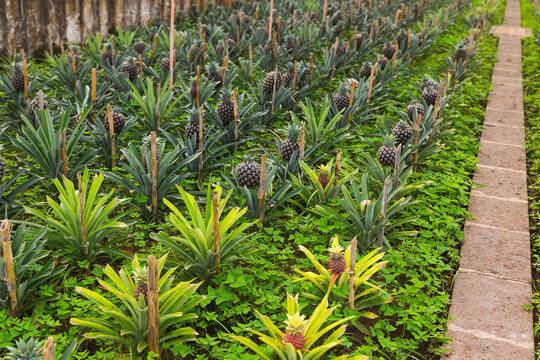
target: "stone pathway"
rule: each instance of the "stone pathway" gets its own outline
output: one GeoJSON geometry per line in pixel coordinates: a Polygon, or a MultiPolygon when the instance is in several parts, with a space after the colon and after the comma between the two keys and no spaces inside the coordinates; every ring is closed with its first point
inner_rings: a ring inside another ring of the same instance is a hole
{"type": "Polygon", "coordinates": [[[449,353],[444,360],[530,360],[534,358],[533,319],[531,311],[525,310],[523,306],[531,303],[531,267],[527,193],[525,139],[523,109],[523,93],[521,71],[521,38],[528,35],[527,30],[520,27],[520,9],[519,0],[507,0],[504,25],[492,28],[492,32],[499,37],[499,47],[492,81],[493,87],[487,108],[478,161],[478,169],[474,176],[475,183],[484,185],[472,189],[469,208],[474,220],[467,220],[464,229],[464,241],[461,248],[461,263],[454,285],[447,336],[454,339],[448,346],[449,353]]]}

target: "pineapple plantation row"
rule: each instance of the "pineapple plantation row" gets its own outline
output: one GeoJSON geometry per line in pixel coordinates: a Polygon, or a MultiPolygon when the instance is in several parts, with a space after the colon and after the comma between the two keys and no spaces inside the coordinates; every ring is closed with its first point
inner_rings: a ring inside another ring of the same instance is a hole
{"type": "Polygon", "coordinates": [[[415,215],[429,163],[456,132],[454,117],[461,95],[467,92],[485,58],[479,55],[485,31],[497,10],[493,3],[439,0],[397,3],[386,0],[332,3],[306,0],[298,2],[237,2],[232,9],[215,6],[175,13],[174,32],[164,21],[87,39],[85,44],[64,46],[57,54],[29,56],[22,51],[6,61],[0,85],[3,155],[0,164],[0,209],[6,218],[0,228],[3,244],[0,260],[0,302],[0,335],[0,354],[10,359],[47,358],[53,340],[43,343],[50,335],[56,344],[56,357],[84,359],[134,358],[195,359],[305,359],[428,358],[440,352],[443,336],[430,334],[408,322],[401,347],[385,346],[377,329],[381,308],[390,315],[382,317],[390,338],[401,320],[388,309],[404,307],[400,292],[385,283],[398,247],[418,235],[422,218],[415,215]]]}

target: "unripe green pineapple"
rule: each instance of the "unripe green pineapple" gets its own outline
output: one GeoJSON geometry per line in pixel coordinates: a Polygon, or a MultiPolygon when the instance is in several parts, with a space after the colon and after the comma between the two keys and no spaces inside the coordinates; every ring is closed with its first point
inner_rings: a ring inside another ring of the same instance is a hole
{"type": "Polygon", "coordinates": [[[378,159],[382,166],[393,166],[395,162],[396,155],[395,140],[394,136],[384,136],[384,145],[379,148],[378,155],[378,159]]]}
{"type": "MultiPolygon", "coordinates": [[[[198,110],[194,107],[192,109],[188,110],[188,123],[186,124],[185,131],[186,137],[189,139],[195,135],[198,140],[199,136],[199,123],[200,119],[199,118],[200,114],[198,110]]],[[[203,123],[202,129],[203,137],[205,132],[205,127],[203,123]]]]}
{"type": "Polygon", "coordinates": [[[339,243],[338,237],[334,236],[332,240],[331,247],[327,248],[330,256],[329,261],[329,270],[334,274],[338,275],[346,271],[346,260],[343,253],[343,247],[339,243]]]}
{"type": "Polygon", "coordinates": [[[148,270],[147,265],[141,268],[137,268],[133,270],[133,274],[135,281],[136,285],[137,285],[134,291],[134,297],[138,303],[141,295],[142,295],[146,304],[148,300],[148,287],[147,282],[148,274],[148,270]]]}
{"type": "Polygon", "coordinates": [[[15,90],[18,91],[24,91],[24,74],[22,70],[22,64],[18,62],[16,62],[12,64],[12,68],[11,81],[15,90]]]}
{"type": "Polygon", "coordinates": [[[221,101],[216,107],[216,112],[224,125],[227,125],[234,121],[234,103],[232,97],[232,91],[229,89],[224,89],[222,92],[221,101]]]}
{"type": "Polygon", "coordinates": [[[202,55],[202,44],[199,42],[195,42],[189,49],[188,54],[188,58],[190,62],[197,62],[202,55]]]}
{"type": "Polygon", "coordinates": [[[130,57],[126,59],[126,61],[119,67],[119,71],[128,74],[128,77],[131,82],[135,81],[137,77],[138,71],[137,72],[137,67],[134,62],[135,62],[135,58],[131,57],[130,57]]]}
{"type": "Polygon", "coordinates": [[[16,341],[16,347],[7,347],[8,352],[5,358],[7,360],[37,360],[42,359],[41,350],[41,344],[38,340],[31,337],[25,342],[22,338],[16,341]]]}
{"type": "Polygon", "coordinates": [[[334,104],[335,104],[339,111],[343,110],[347,108],[348,108],[350,99],[350,91],[351,87],[349,81],[345,81],[340,84],[340,85],[337,90],[334,94],[333,99],[334,104]]]}
{"type": "Polygon", "coordinates": [[[308,322],[305,318],[306,317],[297,312],[297,313],[293,315],[287,314],[288,320],[285,321],[286,327],[285,335],[283,339],[284,343],[291,343],[296,351],[302,349],[305,343],[305,333],[308,322]]]}
{"type": "Polygon", "coordinates": [[[294,152],[299,150],[298,140],[300,133],[300,127],[294,123],[287,127],[287,137],[282,143],[280,151],[281,156],[284,161],[289,161],[291,158],[294,152]]]}

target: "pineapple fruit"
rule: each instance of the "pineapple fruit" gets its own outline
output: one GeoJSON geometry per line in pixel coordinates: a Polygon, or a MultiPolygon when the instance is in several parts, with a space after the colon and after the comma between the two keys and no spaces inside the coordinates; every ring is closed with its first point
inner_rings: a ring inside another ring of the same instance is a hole
{"type": "Polygon", "coordinates": [[[345,81],[340,85],[335,93],[334,92],[333,101],[334,103],[338,109],[338,111],[344,110],[344,109],[348,108],[350,99],[350,88],[349,81],[345,81]]]}
{"type": "Polygon", "coordinates": [[[127,74],[130,81],[133,82],[136,80],[138,72],[137,67],[134,62],[136,60],[132,57],[129,57],[122,64],[119,68],[119,71],[127,74]]]}
{"type": "Polygon", "coordinates": [[[318,182],[322,185],[323,189],[327,187],[327,186],[330,182],[330,172],[331,170],[329,165],[321,165],[319,169],[320,171],[319,170],[318,182]]]}
{"type": "MultiPolygon", "coordinates": [[[[113,125],[114,133],[117,134],[124,128],[125,124],[125,118],[121,113],[113,112],[113,125]]],[[[103,124],[106,131],[109,132],[109,120],[108,115],[106,115],[103,124]]]]}
{"type": "Polygon", "coordinates": [[[277,91],[281,84],[281,77],[280,73],[276,71],[273,71],[268,73],[265,77],[263,81],[263,88],[266,93],[268,93],[272,94],[274,91],[274,83],[275,85],[275,91],[277,91]]]}
{"type": "Polygon", "coordinates": [[[296,351],[302,349],[306,341],[305,337],[305,333],[308,323],[304,315],[300,315],[297,311],[297,313],[293,315],[287,314],[288,319],[285,322],[286,326],[286,330],[283,339],[283,343],[289,343],[293,346],[296,351]]]}
{"type": "MultiPolygon", "coordinates": [[[[194,106],[192,109],[188,110],[188,121],[185,128],[185,133],[187,138],[189,139],[193,137],[195,135],[198,141],[199,135],[199,112],[194,106]]],[[[202,129],[203,134],[203,138],[205,133],[205,128],[204,123],[202,129]]]]}
{"type": "Polygon", "coordinates": [[[245,186],[249,188],[256,188],[259,186],[260,182],[261,168],[259,163],[255,162],[252,158],[248,157],[244,157],[244,161],[239,164],[236,168],[236,175],[237,181],[240,186],[245,186]]]}
{"type": "Polygon", "coordinates": [[[134,269],[133,274],[135,280],[136,286],[134,292],[134,297],[138,303],[142,295],[146,304],[148,300],[148,285],[147,287],[148,270],[147,266],[145,266],[140,268],[134,269]]]}
{"type": "Polygon", "coordinates": [[[227,125],[234,121],[234,103],[232,97],[232,93],[230,89],[224,89],[222,92],[221,101],[216,107],[216,111],[223,124],[227,125]]]}
{"type": "Polygon", "coordinates": [[[11,81],[15,90],[18,91],[24,91],[24,75],[22,69],[22,64],[17,62],[12,64],[12,68],[11,81]]]}
{"type": "Polygon", "coordinates": [[[384,136],[384,144],[379,148],[378,153],[378,159],[382,166],[393,166],[395,162],[396,155],[395,140],[394,136],[384,136]]]}
{"type": "Polygon", "coordinates": [[[405,145],[412,135],[413,132],[411,128],[407,123],[403,121],[399,121],[393,129],[391,134],[395,137],[396,144],[400,144],[403,146],[405,145]]]}
{"type": "Polygon", "coordinates": [[[281,156],[284,161],[289,161],[294,153],[294,152],[299,150],[299,145],[298,140],[300,132],[300,127],[294,123],[287,127],[287,138],[283,141],[281,145],[280,152],[281,156]]]}
{"type": "Polygon", "coordinates": [[[346,260],[343,253],[343,247],[339,243],[338,237],[334,235],[331,245],[328,249],[329,255],[330,255],[329,260],[329,271],[336,275],[338,275],[346,271],[346,260]]]}

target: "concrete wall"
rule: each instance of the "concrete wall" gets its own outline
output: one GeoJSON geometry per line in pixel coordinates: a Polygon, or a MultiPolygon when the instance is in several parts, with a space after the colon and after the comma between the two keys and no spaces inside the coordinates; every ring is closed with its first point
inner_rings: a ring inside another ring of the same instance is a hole
{"type": "MultiPolygon", "coordinates": [[[[12,53],[22,48],[26,50],[50,50],[54,47],[58,47],[60,42],[77,43],[83,41],[86,35],[98,32],[105,33],[111,29],[132,25],[143,25],[147,20],[158,17],[169,18],[170,10],[170,0],[0,0],[0,53],[12,53]]],[[[191,0],[176,0],[176,9],[188,8],[191,0]]]]}

